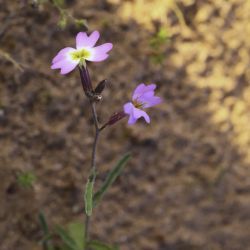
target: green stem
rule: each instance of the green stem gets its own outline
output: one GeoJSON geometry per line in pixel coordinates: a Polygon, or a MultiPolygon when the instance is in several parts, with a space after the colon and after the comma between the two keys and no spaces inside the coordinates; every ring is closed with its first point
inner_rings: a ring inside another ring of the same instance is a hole
{"type": "MultiPolygon", "coordinates": [[[[96,172],[96,152],[99,136],[100,131],[99,126],[96,110],[95,103],[92,101],[90,101],[91,110],[95,128],[95,135],[92,150],[91,164],[91,168],[90,172],[95,174],[96,172]]],[[[86,250],[86,245],[89,239],[89,231],[90,217],[87,215],[85,215],[85,231],[84,236],[85,248],[86,250]]]]}

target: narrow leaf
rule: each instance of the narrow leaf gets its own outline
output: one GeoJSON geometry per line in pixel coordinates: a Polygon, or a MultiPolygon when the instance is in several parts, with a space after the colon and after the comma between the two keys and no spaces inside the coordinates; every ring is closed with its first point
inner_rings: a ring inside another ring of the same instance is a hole
{"type": "Polygon", "coordinates": [[[103,197],[104,195],[113,183],[121,173],[125,165],[128,161],[131,155],[129,153],[125,155],[122,158],[115,166],[110,172],[107,177],[100,189],[94,194],[94,199],[93,197],[94,202],[94,206],[96,206],[100,201],[103,197]]]}
{"type": "Polygon", "coordinates": [[[113,250],[113,247],[111,247],[101,242],[97,241],[89,241],[87,245],[91,250],[113,250]]]}
{"type": "Polygon", "coordinates": [[[70,250],[79,250],[79,248],[77,246],[76,242],[72,238],[62,227],[58,226],[56,229],[56,233],[58,234],[65,244],[70,250]]]}
{"type": "Polygon", "coordinates": [[[44,249],[48,250],[52,250],[54,249],[51,243],[50,242],[51,238],[52,240],[52,235],[49,231],[49,229],[46,218],[43,212],[40,212],[39,215],[39,221],[44,234],[43,238],[40,242],[43,246],[44,249]]]}
{"type": "Polygon", "coordinates": [[[91,176],[88,179],[86,186],[84,199],[85,201],[85,211],[87,216],[91,216],[93,208],[93,192],[95,177],[95,175],[91,176]]]}
{"type": "Polygon", "coordinates": [[[43,244],[48,242],[48,241],[52,239],[53,235],[51,234],[49,234],[43,238],[40,242],[43,244]]]}
{"type": "Polygon", "coordinates": [[[49,228],[47,223],[46,218],[43,212],[40,212],[39,215],[39,221],[41,226],[45,236],[46,235],[49,233],[49,228]]]}
{"type": "Polygon", "coordinates": [[[76,244],[79,249],[83,249],[85,244],[84,243],[84,227],[82,223],[72,223],[68,225],[68,230],[69,234],[76,244]]]}

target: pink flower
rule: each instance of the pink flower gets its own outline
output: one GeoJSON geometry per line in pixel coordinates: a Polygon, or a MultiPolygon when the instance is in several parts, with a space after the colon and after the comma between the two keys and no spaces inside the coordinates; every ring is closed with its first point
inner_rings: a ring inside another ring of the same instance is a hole
{"type": "Polygon", "coordinates": [[[134,92],[132,98],[132,102],[129,102],[124,105],[124,113],[128,115],[129,115],[129,117],[128,124],[133,125],[139,118],[143,117],[147,123],[150,123],[150,118],[146,112],[143,109],[148,108],[156,105],[161,103],[162,99],[161,98],[154,95],[154,91],[157,85],[153,84],[147,85],[147,87],[144,83],[140,83],[137,87],[134,92]]]}
{"type": "Polygon", "coordinates": [[[113,47],[112,43],[106,43],[96,47],[94,47],[100,36],[99,31],[93,31],[89,36],[84,32],[79,32],[76,37],[76,49],[71,47],[67,47],[59,51],[59,53],[53,58],[51,69],[60,69],[62,74],[66,74],[70,72],[78,65],[85,65],[86,61],[90,61],[97,62],[107,59],[109,55],[107,54],[113,47]]]}

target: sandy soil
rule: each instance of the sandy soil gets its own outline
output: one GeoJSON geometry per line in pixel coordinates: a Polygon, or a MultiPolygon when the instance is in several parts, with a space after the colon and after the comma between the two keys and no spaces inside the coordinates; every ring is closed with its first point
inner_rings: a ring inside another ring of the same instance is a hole
{"type": "MultiPolygon", "coordinates": [[[[90,64],[90,71],[94,84],[105,78],[111,82],[98,109],[99,119],[104,122],[110,114],[129,100],[131,92],[139,82],[158,83],[158,93],[165,99],[162,105],[149,111],[152,121],[150,125],[141,122],[130,128],[124,120],[112,129],[103,132],[98,149],[99,186],[112,165],[127,151],[131,151],[133,155],[123,174],[108,193],[92,221],[91,234],[94,238],[120,244],[122,250],[197,250],[249,250],[250,228],[250,126],[250,78],[249,64],[250,60],[250,2],[241,0],[194,1],[190,0],[177,1],[178,7],[166,4],[162,1],[103,1],[72,1],[67,7],[72,15],[88,20],[90,30],[101,30],[101,43],[110,41],[115,44],[109,59],[102,63],[90,64]],[[162,48],[165,58],[162,64],[152,63],[153,52],[148,43],[157,30],[157,21],[151,21],[158,16],[170,33],[170,41],[162,48]]],[[[51,59],[61,48],[74,45],[74,36],[80,30],[71,25],[62,30],[57,27],[58,12],[47,3],[36,9],[27,6],[24,1],[2,1],[0,3],[0,40],[1,44],[0,67],[0,140],[1,144],[0,159],[0,250],[40,250],[41,231],[37,219],[40,209],[46,213],[52,227],[57,224],[64,225],[72,221],[83,220],[83,206],[82,195],[89,167],[93,130],[88,103],[82,92],[77,70],[67,76],[61,76],[58,71],[50,70],[51,59]],[[33,171],[38,178],[32,189],[21,188],[16,181],[16,174],[20,171],[33,171]],[[13,64],[3,51],[21,65],[13,64]]]]}

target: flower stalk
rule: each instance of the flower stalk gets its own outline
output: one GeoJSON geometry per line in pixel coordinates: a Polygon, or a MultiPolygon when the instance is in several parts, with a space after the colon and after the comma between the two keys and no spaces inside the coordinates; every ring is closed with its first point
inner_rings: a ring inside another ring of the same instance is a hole
{"type": "Polygon", "coordinates": [[[94,135],[91,158],[90,173],[86,186],[84,198],[85,202],[84,241],[84,250],[87,250],[89,242],[89,235],[90,219],[93,209],[104,193],[107,189],[114,181],[120,173],[129,156],[124,156],[120,162],[111,171],[105,183],[104,181],[104,187],[94,194],[94,187],[97,170],[96,162],[97,152],[97,148],[101,131],[107,127],[113,125],[125,117],[128,117],[128,124],[131,125],[136,123],[138,119],[143,118],[148,123],[150,123],[150,117],[145,111],[145,109],[152,107],[161,103],[162,102],[161,98],[155,95],[156,84],[145,85],[144,83],[139,84],[134,91],[131,101],[124,104],[122,110],[111,115],[107,122],[103,126],[99,125],[96,108],[96,104],[102,99],[102,93],[107,85],[107,80],[103,80],[94,88],[93,88],[86,61],[98,62],[106,60],[109,56],[108,52],[113,48],[112,43],[106,43],[95,47],[100,35],[98,31],[94,31],[88,37],[88,34],[84,32],[79,32],[76,37],[76,48],[67,47],[59,51],[55,57],[53,58],[51,68],[54,69],[60,69],[60,73],[64,75],[69,73],[78,67],[83,90],[85,95],[89,101],[94,127],[94,135]]]}

